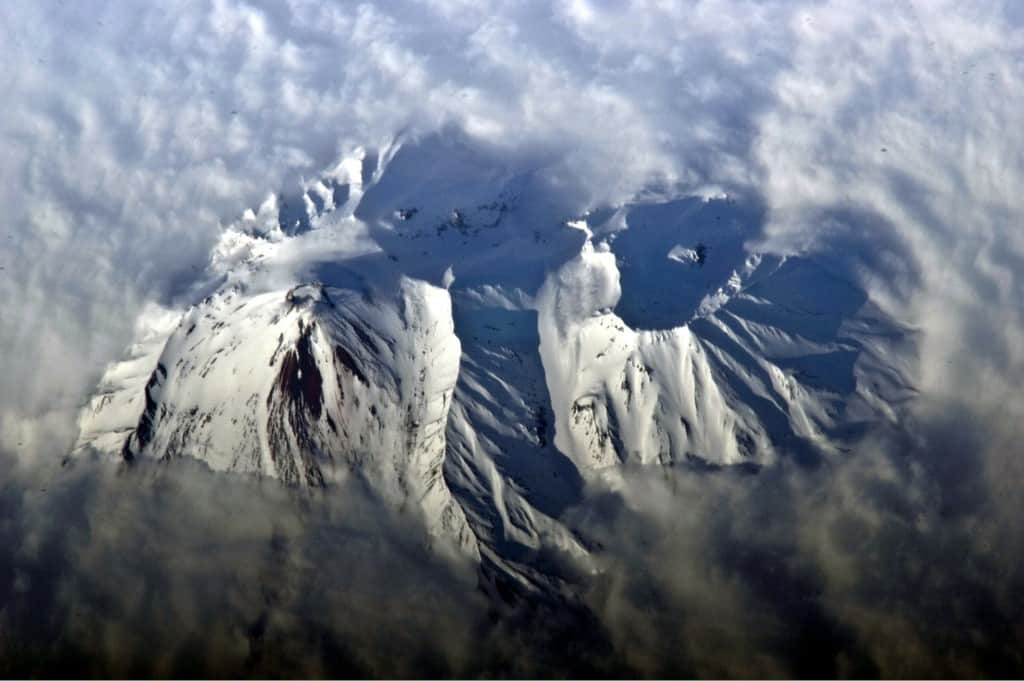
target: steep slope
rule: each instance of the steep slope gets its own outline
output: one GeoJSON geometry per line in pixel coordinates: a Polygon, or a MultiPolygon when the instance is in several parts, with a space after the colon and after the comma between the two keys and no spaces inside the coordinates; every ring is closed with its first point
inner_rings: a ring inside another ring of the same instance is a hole
{"type": "MultiPolygon", "coordinates": [[[[365,479],[384,499],[398,506],[414,503],[421,506],[433,535],[454,537],[465,549],[476,549],[461,512],[448,491],[442,473],[445,445],[444,431],[459,364],[459,342],[453,333],[448,293],[424,283],[403,279],[393,297],[373,297],[314,284],[248,296],[241,289],[218,292],[185,314],[167,340],[144,389],[144,404],[136,426],[124,439],[120,452],[128,462],[139,456],[167,459],[188,456],[202,460],[215,470],[267,475],[288,484],[319,487],[352,473],[365,479]]],[[[103,419],[112,404],[96,404],[93,419],[103,419]]],[[[92,418],[83,422],[83,434],[93,429],[92,418]]]]}
{"type": "Polygon", "coordinates": [[[606,244],[594,248],[586,224],[577,223],[588,235],[581,254],[558,270],[545,285],[539,297],[541,351],[555,415],[556,445],[582,468],[600,468],[628,462],[666,464],[689,455],[717,464],[764,460],[769,454],[768,437],[752,409],[723,390],[715,376],[703,347],[686,325],[662,332],[632,330],[613,312],[621,293],[615,257],[606,244]]]}
{"type": "MultiPolygon", "coordinates": [[[[839,410],[873,412],[873,419],[888,414],[885,406],[907,400],[905,368],[893,367],[871,386],[858,383],[855,373],[860,355],[879,357],[886,349],[877,347],[879,335],[890,345],[904,334],[894,324],[876,316],[871,319],[872,339],[856,332],[873,309],[853,285],[804,258],[746,256],[725,278],[724,285],[691,302],[692,316],[687,323],[661,330],[633,330],[615,311],[622,294],[617,260],[607,240],[593,246],[590,228],[583,221],[571,224],[587,236],[580,254],[551,275],[539,295],[541,352],[555,416],[556,445],[582,468],[602,468],[624,463],[665,464],[694,459],[715,465],[769,463],[783,452],[809,461],[836,448],[841,425],[851,423],[839,410]]],[[[668,251],[667,260],[678,260],[679,247],[668,251]]],[[[683,264],[700,265],[695,256],[683,264]]]]}

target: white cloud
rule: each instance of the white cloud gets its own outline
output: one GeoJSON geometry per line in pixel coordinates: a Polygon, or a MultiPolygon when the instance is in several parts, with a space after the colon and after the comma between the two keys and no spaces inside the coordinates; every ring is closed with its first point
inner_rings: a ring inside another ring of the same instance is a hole
{"type": "Polygon", "coordinates": [[[1024,148],[1013,124],[1024,105],[1024,33],[1020,24],[1011,25],[998,6],[919,3],[884,6],[832,3],[795,14],[793,64],[776,80],[776,104],[760,117],[756,153],[765,168],[763,191],[772,213],[768,241],[781,249],[830,248],[836,240],[855,247],[850,257],[873,269],[874,295],[923,330],[922,388],[929,393],[998,400],[1012,393],[1021,376],[1024,321],[1021,304],[1024,236],[1015,226],[1024,212],[1024,202],[1018,189],[1024,176],[1024,148]]]}
{"type": "MultiPolygon", "coordinates": [[[[30,436],[32,416],[73,408],[128,337],[136,313],[148,299],[169,303],[206,259],[220,224],[328,166],[343,152],[405,130],[426,132],[451,123],[513,156],[543,155],[550,175],[581,204],[614,202],[644,189],[719,187],[760,197],[771,211],[764,247],[777,250],[843,249],[876,298],[924,331],[922,370],[926,388],[944,392],[1012,390],[1024,367],[1021,300],[1024,239],[1020,230],[1022,161],[1016,113],[1024,109],[1021,17],[1002,4],[703,1],[611,3],[390,2],[381,4],[183,0],[173,7],[15,1],[3,9],[5,106],[1,121],[0,199],[5,207],[0,293],[7,302],[0,338],[5,385],[0,401],[5,444],[30,436]]],[[[73,437],[71,420],[64,428],[47,428],[55,445],[73,437]]]]}
{"type": "MultiPolygon", "coordinates": [[[[645,188],[717,186],[762,197],[771,211],[766,247],[781,250],[833,247],[838,240],[857,243],[864,278],[880,283],[872,293],[925,330],[923,377],[934,390],[981,390],[992,380],[1009,389],[1023,368],[1021,296],[1024,237],[1017,228],[1023,170],[1016,115],[1024,106],[1021,18],[998,4],[702,1],[683,3],[418,3],[274,3],[185,0],[172,7],[18,1],[3,9],[5,106],[1,121],[0,196],[5,210],[0,291],[8,303],[0,336],[6,389],[0,393],[0,414],[6,445],[40,412],[72,409],[127,339],[136,313],[149,298],[168,302],[205,261],[220,224],[332,164],[343,151],[407,130],[429,131],[451,122],[511,154],[543,154],[550,172],[581,203],[614,202],[645,188]],[[964,353],[985,358],[946,366],[964,353]]],[[[53,442],[73,437],[70,419],[53,442]]]]}
{"type": "MultiPolygon", "coordinates": [[[[750,122],[726,112],[759,81],[736,67],[735,41],[749,40],[757,22],[718,21],[702,4],[695,13],[670,7],[615,14],[595,6],[585,17],[570,7],[537,4],[400,2],[377,4],[291,2],[284,4],[189,0],[165,7],[96,2],[12,2],[3,9],[5,106],[0,121],[4,150],[0,171],[5,246],[0,291],[8,302],[1,338],[6,389],[0,395],[4,442],[42,434],[25,419],[52,408],[72,413],[105,363],[125,344],[136,313],[149,298],[168,302],[204,262],[220,224],[326,167],[354,145],[373,143],[400,130],[429,131],[450,122],[510,152],[543,153],[556,160],[553,173],[584,202],[621,199],[651,182],[693,181],[710,173],[733,181],[747,173],[742,155],[749,133],[724,131],[750,122]]],[[[71,420],[61,429],[46,428],[54,447],[73,436],[71,420]]],[[[742,8],[722,6],[725,16],[742,8]]]]}
{"type": "MultiPolygon", "coordinates": [[[[774,251],[817,250],[860,278],[876,301],[920,332],[922,412],[929,423],[965,424],[923,434],[913,444],[921,460],[903,465],[897,457],[869,456],[818,477],[769,478],[755,489],[725,481],[684,480],[699,513],[719,503],[740,509],[729,535],[737,546],[758,540],[757,513],[781,509],[817,518],[796,538],[792,517],[776,518],[759,549],[792,550],[824,578],[831,608],[869,638],[880,630],[878,609],[858,609],[877,587],[870,560],[902,560],[898,542],[935,551],[951,565],[948,537],[990,569],[994,542],[1016,558],[1020,495],[1014,486],[1024,372],[1024,132],[1024,14],[1016,2],[746,0],[505,2],[498,0],[355,2],[206,0],[136,3],[9,0],[0,7],[0,300],[0,447],[55,461],[74,438],[76,408],[129,339],[139,313],[150,304],[173,307],[208,261],[219,227],[334,164],[342,154],[401,132],[428,132],[454,124],[518,164],[539,158],[579,210],[647,191],[659,193],[707,189],[756,197],[768,207],[769,225],[760,246],[774,251]],[[941,530],[938,549],[917,533],[913,514],[893,520],[872,504],[883,497],[891,507],[897,482],[911,511],[941,530]],[[950,525],[935,515],[966,478],[980,507],[950,525]],[[843,528],[866,536],[870,550],[859,552],[840,542],[843,528]],[[941,467],[950,461],[971,468],[969,477],[941,467]],[[801,501],[823,488],[835,497],[801,501]]],[[[729,609],[750,599],[734,572],[709,576],[729,609]]],[[[482,288],[465,295],[523,309],[536,292],[482,288]]],[[[667,556],[708,545],[705,527],[692,522],[685,534],[668,536],[667,556]]],[[[689,607],[709,605],[696,580],[669,580],[668,593],[689,607]]],[[[872,639],[866,645],[898,673],[890,642],[872,639]]],[[[993,594],[1011,595],[1021,580],[1014,573],[989,583],[993,594]]],[[[697,631],[712,643],[749,641],[735,632],[697,631]]],[[[933,617],[945,593],[939,588],[920,612],[933,617]]],[[[906,641],[919,641],[906,618],[895,617],[906,641]]],[[[662,518],[657,494],[640,515],[662,518]]]]}

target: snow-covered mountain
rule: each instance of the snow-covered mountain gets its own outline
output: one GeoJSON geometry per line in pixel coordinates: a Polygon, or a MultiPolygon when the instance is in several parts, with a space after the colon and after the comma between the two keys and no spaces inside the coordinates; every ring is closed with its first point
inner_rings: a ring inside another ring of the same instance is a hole
{"type": "Polygon", "coordinates": [[[587,546],[559,521],[588,483],[632,465],[765,466],[787,456],[810,466],[821,457],[838,455],[861,424],[897,418],[897,406],[912,396],[911,336],[881,312],[827,257],[761,255],[747,249],[765,220],[758,205],[714,191],[701,196],[650,198],[584,213],[543,167],[515,165],[450,133],[355,151],[295,196],[274,196],[225,230],[188,309],[146,314],[124,360],[110,366],[83,414],[77,452],[100,451],[121,459],[194,457],[216,470],[272,477],[293,485],[325,487],[346,476],[358,476],[385,503],[420,513],[431,536],[528,589],[558,582],[560,557],[586,565],[587,546]]]}

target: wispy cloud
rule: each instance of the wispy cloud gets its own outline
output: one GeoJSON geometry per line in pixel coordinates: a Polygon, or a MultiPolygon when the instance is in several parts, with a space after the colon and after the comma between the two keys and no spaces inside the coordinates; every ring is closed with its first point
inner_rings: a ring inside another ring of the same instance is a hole
{"type": "MultiPolygon", "coordinates": [[[[767,207],[769,226],[757,247],[778,252],[814,251],[857,279],[880,306],[919,332],[919,406],[898,435],[878,434],[847,458],[811,472],[783,467],[758,477],[671,475],[667,482],[638,479],[614,502],[591,496],[575,518],[582,531],[609,539],[608,580],[590,601],[632,669],[657,671],[660,663],[707,674],[798,674],[795,648],[806,634],[830,654],[820,668],[842,673],[996,674],[1022,662],[1004,641],[1020,640],[1020,542],[1012,528],[1022,502],[1015,485],[1024,375],[1024,156],[1024,16],[1016,3],[731,1],[506,3],[498,1],[346,3],[303,1],[182,0],[171,5],[11,0],[0,9],[0,206],[0,445],[24,466],[57,461],[74,439],[76,411],[105,367],[129,341],[137,316],[147,303],[177,304],[207,260],[221,225],[327,167],[355,146],[453,125],[524,166],[539,158],[574,207],[614,203],[643,192],[675,193],[717,187],[755,197],[767,207]],[[654,600],[666,605],[661,621],[643,610],[654,600]],[[722,651],[770,651],[760,656],[721,656],[722,651]]],[[[72,623],[74,607],[117,607],[187,622],[201,607],[146,596],[180,564],[153,538],[161,534],[186,554],[207,549],[190,531],[218,526],[220,516],[199,513],[177,528],[153,480],[140,492],[119,478],[76,483],[86,509],[67,534],[51,532],[73,506],[31,502],[39,471],[12,476],[1,501],[12,510],[2,528],[16,548],[0,580],[4,592],[60,601],[72,623]],[[32,586],[25,571],[47,564],[51,550],[84,567],[79,577],[32,586]],[[141,573],[122,565],[90,587],[128,539],[140,542],[141,573]]],[[[232,525],[212,530],[219,541],[249,557],[265,550],[265,542],[232,525]]],[[[175,594],[200,593],[204,567],[189,564],[175,594]]],[[[306,557],[288,591],[298,601],[317,560],[306,557]]],[[[259,583],[258,575],[231,576],[227,557],[215,579],[259,583]]],[[[258,616],[247,594],[232,611],[258,616]]],[[[123,634],[93,632],[101,648],[123,634]]],[[[214,499],[219,482],[194,482],[214,499]]]]}

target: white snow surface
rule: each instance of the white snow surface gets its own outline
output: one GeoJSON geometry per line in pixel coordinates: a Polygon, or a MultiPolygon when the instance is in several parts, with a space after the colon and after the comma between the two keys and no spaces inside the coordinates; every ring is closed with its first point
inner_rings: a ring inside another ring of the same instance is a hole
{"type": "Polygon", "coordinates": [[[137,323],[136,341],[109,367],[81,418],[77,452],[101,451],[118,460],[196,458],[214,470],[277,478],[285,484],[327,488],[346,476],[358,476],[386,504],[420,514],[436,545],[454,547],[527,587],[555,586],[559,577],[533,559],[552,550],[586,562],[587,551],[558,519],[590,481],[632,465],[765,466],[789,456],[802,463],[839,453],[860,424],[897,417],[896,407],[912,397],[907,332],[881,314],[850,278],[822,259],[760,255],[746,248],[762,226],[759,210],[727,196],[663,198],[585,211],[566,203],[540,169],[510,165],[451,132],[359,150],[307,184],[299,197],[272,196],[226,228],[184,312],[152,307],[137,323]]]}

